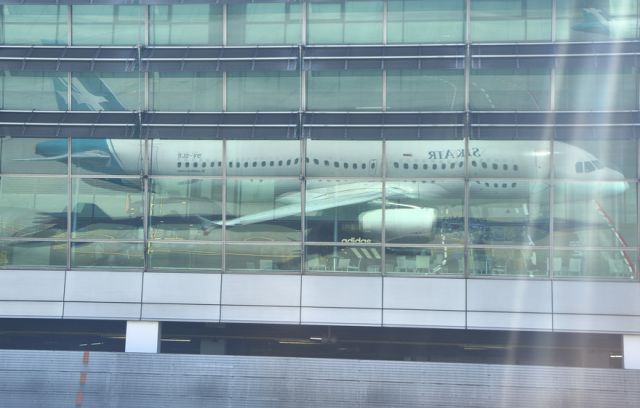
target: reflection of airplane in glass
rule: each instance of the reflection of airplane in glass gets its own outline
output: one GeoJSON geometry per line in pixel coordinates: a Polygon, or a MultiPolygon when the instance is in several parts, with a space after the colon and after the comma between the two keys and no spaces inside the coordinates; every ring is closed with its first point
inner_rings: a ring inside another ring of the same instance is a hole
{"type": "MultiPolygon", "coordinates": [[[[361,143],[357,149],[337,149],[330,143],[313,144],[301,163],[298,148],[288,151],[272,148],[267,141],[252,141],[249,146],[224,158],[222,152],[212,148],[208,141],[188,140],[150,140],[144,145],[139,140],[123,139],[73,139],[69,147],[66,139],[41,141],[35,145],[35,157],[19,159],[24,160],[71,162],[74,167],[97,175],[141,175],[143,150],[148,148],[149,174],[195,178],[221,175],[261,177],[300,176],[301,165],[305,166],[307,176],[316,181],[325,177],[346,178],[333,183],[307,183],[304,198],[304,211],[309,215],[342,208],[354,208],[361,233],[379,233],[383,224],[382,198],[386,201],[385,218],[386,238],[429,235],[439,217],[438,201],[465,197],[465,184],[445,181],[465,178],[465,159],[469,176],[474,178],[468,184],[470,198],[492,200],[494,204],[502,200],[520,200],[524,204],[545,194],[532,180],[547,178],[552,167],[556,178],[584,181],[602,180],[597,183],[570,183],[570,191],[564,197],[581,200],[624,193],[628,187],[621,173],[605,166],[592,154],[576,146],[556,141],[551,152],[549,142],[520,140],[471,140],[466,152],[462,141],[452,140],[423,141],[418,147],[415,141],[393,141],[393,150],[388,143],[385,162],[381,163],[380,145],[361,143]],[[383,192],[380,182],[365,180],[381,175],[382,164],[388,178],[383,192]],[[363,179],[350,181],[348,177],[358,177],[363,179]],[[424,179],[419,182],[406,181],[424,179]]],[[[227,208],[226,227],[246,226],[300,216],[302,209],[302,199],[299,184],[292,182],[290,191],[272,191],[272,195],[235,218],[227,208]]],[[[95,75],[74,76],[71,86],[71,105],[84,110],[125,110],[108,86],[95,75]]],[[[102,178],[103,187],[119,188],[128,183],[139,193],[142,185],[137,178],[102,178]]],[[[195,215],[204,232],[208,233],[222,226],[223,222],[206,213],[195,215]]],[[[55,87],[61,107],[66,107],[67,85],[66,80],[56,79],[55,87]]],[[[564,198],[556,196],[556,203],[564,198]]]]}
{"type": "MultiPolygon", "coordinates": [[[[534,193],[530,179],[543,179],[548,175],[552,157],[556,177],[576,181],[599,181],[595,183],[571,183],[569,196],[573,201],[624,193],[628,187],[622,174],[601,164],[597,158],[583,149],[561,142],[553,143],[553,154],[538,141],[501,141],[473,140],[466,158],[470,176],[478,179],[469,181],[469,195],[475,199],[510,200],[521,199],[525,204],[534,193]]],[[[387,238],[428,233],[438,216],[437,210],[428,206],[435,201],[464,197],[464,183],[406,182],[411,178],[464,178],[465,152],[459,141],[438,140],[424,143],[428,151],[416,152],[408,144],[405,150],[397,141],[393,152],[388,152],[385,164],[389,177],[385,187],[387,238]],[[403,204],[394,204],[399,199],[403,204]]],[[[310,213],[370,203],[379,203],[361,212],[358,217],[362,230],[370,232],[380,231],[382,223],[380,204],[383,194],[380,182],[365,180],[377,171],[380,153],[375,149],[369,153],[365,142],[358,152],[338,152],[329,144],[315,147],[305,160],[307,174],[318,174],[339,169],[341,177],[361,177],[366,179],[351,182],[347,179],[322,187],[308,186],[305,195],[305,212],[310,213]]],[[[174,145],[153,139],[148,145],[153,159],[152,173],[197,177],[222,174],[222,152],[206,151],[201,141],[180,141],[180,149],[176,150],[174,145]]],[[[138,174],[141,166],[138,140],[81,140],[72,141],[71,160],[75,165],[104,174],[138,174]]],[[[297,157],[286,157],[279,151],[268,151],[258,142],[255,151],[245,151],[226,161],[227,172],[236,176],[291,176],[300,165],[297,157]]],[[[297,190],[280,193],[265,209],[225,220],[228,227],[256,224],[301,215],[301,193],[297,190]]],[[[67,161],[67,144],[65,140],[39,142],[36,147],[37,159],[67,161]]],[[[204,231],[208,232],[222,226],[222,221],[210,220],[205,213],[197,216],[204,231]]]]}

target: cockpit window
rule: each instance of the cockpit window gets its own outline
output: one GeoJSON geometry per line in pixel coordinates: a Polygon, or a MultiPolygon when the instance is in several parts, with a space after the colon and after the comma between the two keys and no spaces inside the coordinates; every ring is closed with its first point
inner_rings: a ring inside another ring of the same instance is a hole
{"type": "Polygon", "coordinates": [[[588,161],[586,162],[585,163],[585,172],[592,172],[596,170],[596,169],[592,162],[588,161]]]}
{"type": "Polygon", "coordinates": [[[583,162],[578,162],[575,164],[576,172],[579,173],[583,173],[583,162]]]}
{"type": "Polygon", "coordinates": [[[602,169],[603,167],[596,159],[592,161],[576,162],[575,167],[576,165],[576,172],[579,173],[588,173],[596,171],[598,169],[602,169]]]}

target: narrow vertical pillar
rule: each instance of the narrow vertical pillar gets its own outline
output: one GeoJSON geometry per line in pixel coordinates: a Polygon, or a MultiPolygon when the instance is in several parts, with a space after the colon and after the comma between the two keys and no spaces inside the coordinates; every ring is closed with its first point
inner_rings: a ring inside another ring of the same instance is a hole
{"type": "Polygon", "coordinates": [[[160,322],[154,321],[127,321],[126,331],[125,352],[133,352],[156,353],[160,352],[160,322]]]}
{"type": "Polygon", "coordinates": [[[623,347],[624,369],[640,369],[640,335],[623,335],[623,347]]]}

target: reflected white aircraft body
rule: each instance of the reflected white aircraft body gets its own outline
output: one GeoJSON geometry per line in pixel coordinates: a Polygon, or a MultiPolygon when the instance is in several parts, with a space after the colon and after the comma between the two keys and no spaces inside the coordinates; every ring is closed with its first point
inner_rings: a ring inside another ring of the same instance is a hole
{"type": "MultiPolygon", "coordinates": [[[[556,178],[598,183],[567,183],[568,193],[564,196],[576,201],[622,193],[629,188],[622,173],[602,165],[594,155],[578,147],[562,142],[555,142],[551,153],[546,142],[534,141],[475,140],[470,142],[467,154],[460,140],[435,140],[427,142],[394,142],[388,144],[386,162],[382,163],[378,143],[360,143],[358,149],[342,149],[329,143],[315,143],[305,158],[305,175],[311,178],[305,192],[304,209],[307,214],[343,207],[374,202],[378,206],[359,213],[359,221],[364,231],[378,231],[382,225],[382,212],[379,208],[383,195],[387,203],[386,221],[388,236],[413,235],[429,231],[439,215],[436,209],[428,206],[441,199],[464,197],[464,183],[451,181],[465,179],[465,159],[469,175],[469,195],[475,199],[490,199],[497,203],[505,199],[522,199],[523,204],[549,187],[531,180],[547,178],[552,161],[556,178]],[[383,192],[380,183],[371,179],[381,173],[381,163],[385,167],[388,178],[383,192]],[[395,200],[410,204],[394,205],[395,200]],[[416,178],[422,179],[415,182],[407,182],[416,178]]],[[[212,151],[208,142],[151,140],[150,145],[150,173],[156,175],[176,175],[196,178],[221,175],[261,177],[302,176],[298,149],[270,149],[270,141],[256,141],[251,143],[252,148],[235,153],[223,161],[221,151],[212,151]]],[[[138,174],[142,165],[139,140],[93,140],[75,140],[71,150],[72,162],[85,170],[105,174],[138,174]]],[[[279,194],[271,209],[235,217],[229,215],[225,223],[228,227],[256,224],[300,215],[302,206],[300,190],[279,194]]],[[[37,160],[67,160],[66,140],[43,141],[36,146],[37,160]]],[[[212,221],[204,213],[199,218],[206,233],[223,225],[223,221],[212,221]]]]}

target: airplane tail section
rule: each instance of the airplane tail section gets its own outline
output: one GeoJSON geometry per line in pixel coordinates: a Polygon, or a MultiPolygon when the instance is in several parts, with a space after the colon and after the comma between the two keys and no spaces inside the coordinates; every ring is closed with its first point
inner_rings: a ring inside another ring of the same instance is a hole
{"type": "Polygon", "coordinates": [[[92,73],[86,74],[79,74],[73,77],[71,85],[71,95],[72,109],[77,110],[99,111],[103,110],[110,111],[122,111],[127,110],[118,99],[106,83],[96,75],[92,73]]]}

